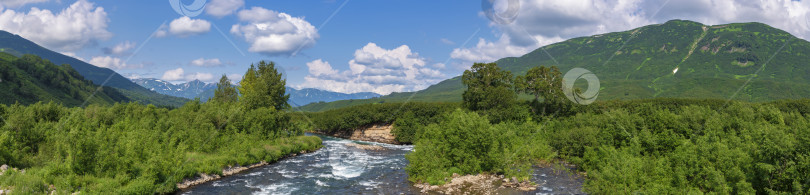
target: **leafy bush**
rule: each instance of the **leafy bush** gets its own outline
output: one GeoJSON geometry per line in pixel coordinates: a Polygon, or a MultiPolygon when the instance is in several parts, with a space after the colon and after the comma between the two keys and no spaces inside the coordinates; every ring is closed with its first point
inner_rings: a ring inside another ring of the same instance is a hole
{"type": "Polygon", "coordinates": [[[506,124],[492,125],[486,118],[475,113],[458,109],[451,113],[447,113],[442,121],[437,124],[428,125],[425,130],[418,133],[414,151],[406,156],[410,163],[406,168],[411,180],[415,182],[426,182],[432,184],[443,184],[452,173],[463,174],[475,174],[483,172],[500,173],[527,179],[531,170],[530,166],[533,158],[548,158],[552,156],[550,147],[542,147],[547,145],[543,142],[536,142],[530,145],[530,130],[537,128],[532,124],[519,125],[510,123],[506,124]]]}

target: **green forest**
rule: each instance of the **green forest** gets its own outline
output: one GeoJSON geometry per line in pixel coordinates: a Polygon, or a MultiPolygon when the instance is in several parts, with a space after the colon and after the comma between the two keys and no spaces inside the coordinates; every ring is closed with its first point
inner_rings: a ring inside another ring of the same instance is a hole
{"type": "MultiPolygon", "coordinates": [[[[9,190],[14,194],[70,194],[76,192],[95,194],[163,194],[176,192],[178,183],[184,179],[194,177],[200,173],[221,174],[223,167],[254,164],[261,161],[274,162],[290,154],[315,150],[321,147],[321,139],[314,136],[303,136],[303,128],[290,120],[297,113],[290,112],[284,90],[285,81],[276,70],[274,63],[262,61],[248,70],[246,75],[253,76],[241,82],[243,94],[236,94],[236,90],[224,76],[213,99],[205,103],[195,100],[187,103],[181,107],[170,109],[136,103],[92,104],[85,107],[70,107],[53,102],[45,103],[0,105],[0,154],[0,163],[15,168],[5,171],[0,177],[0,189],[9,190]]],[[[71,74],[70,68],[56,69],[71,74]]],[[[73,82],[86,83],[90,81],[79,80],[73,82]]]]}

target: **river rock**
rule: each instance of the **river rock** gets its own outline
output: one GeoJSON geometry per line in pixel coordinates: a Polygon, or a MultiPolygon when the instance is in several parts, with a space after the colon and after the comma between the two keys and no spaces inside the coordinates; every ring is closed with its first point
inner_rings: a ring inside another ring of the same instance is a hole
{"type": "Polygon", "coordinates": [[[346,146],[349,146],[361,149],[368,150],[376,150],[374,151],[383,150],[387,149],[381,146],[375,145],[368,145],[353,143],[347,143],[346,146]]]}

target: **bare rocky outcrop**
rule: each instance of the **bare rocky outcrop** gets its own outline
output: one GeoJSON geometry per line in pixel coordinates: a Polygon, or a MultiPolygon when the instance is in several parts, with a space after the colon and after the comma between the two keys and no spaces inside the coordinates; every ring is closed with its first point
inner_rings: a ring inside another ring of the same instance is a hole
{"type": "Polygon", "coordinates": [[[432,185],[425,183],[420,183],[413,185],[421,190],[422,193],[434,192],[444,194],[498,194],[498,192],[506,188],[512,188],[524,191],[532,191],[536,189],[537,185],[527,181],[520,182],[517,178],[505,178],[501,175],[484,174],[459,176],[458,174],[454,174],[452,178],[448,182],[443,185],[432,185]]]}
{"type": "Polygon", "coordinates": [[[369,125],[355,129],[349,135],[349,132],[344,132],[336,133],[329,136],[331,136],[354,140],[361,141],[365,141],[382,143],[393,144],[400,144],[392,133],[393,125],[389,124],[373,124],[369,125]]]}

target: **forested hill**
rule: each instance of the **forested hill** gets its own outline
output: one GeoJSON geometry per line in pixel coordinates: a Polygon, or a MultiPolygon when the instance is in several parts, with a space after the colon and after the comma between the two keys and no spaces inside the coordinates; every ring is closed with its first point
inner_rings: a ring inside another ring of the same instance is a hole
{"type": "Polygon", "coordinates": [[[7,53],[0,52],[0,91],[2,91],[2,96],[0,96],[0,104],[12,104],[16,103],[25,104],[31,104],[40,101],[61,103],[67,106],[79,106],[87,99],[89,104],[98,104],[109,105],[115,102],[126,102],[131,100],[117,90],[110,87],[105,87],[97,93],[93,94],[99,86],[94,85],[91,81],[87,80],[69,65],[58,66],[49,61],[33,55],[25,55],[19,58],[7,53]]]}
{"type": "Polygon", "coordinates": [[[131,100],[140,102],[146,104],[165,105],[178,107],[184,104],[188,99],[169,96],[150,91],[136,84],[112,70],[95,66],[69,56],[64,55],[50,50],[38,45],[31,41],[17,35],[4,31],[0,30],[0,52],[4,52],[19,57],[25,54],[32,54],[48,60],[56,65],[69,64],[77,72],[86,79],[97,85],[103,84],[114,88],[131,100]]]}
{"type": "MultiPolygon", "coordinates": [[[[602,86],[598,100],[619,99],[638,99],[660,97],[699,98],[713,98],[726,99],[734,96],[734,100],[761,101],[810,97],[810,42],[796,37],[782,30],[760,23],[737,23],[712,26],[686,20],[673,20],[662,24],[650,25],[626,31],[575,38],[546,46],[519,57],[504,58],[496,61],[498,66],[517,75],[523,75],[529,68],[537,66],[558,66],[563,74],[573,68],[585,68],[598,76],[602,86]],[[742,87],[738,94],[733,96],[742,87]]],[[[411,101],[459,101],[464,88],[458,76],[437,84],[415,94],[411,101]]],[[[304,106],[303,110],[316,111],[366,103],[406,101],[413,93],[399,93],[368,100],[342,101],[304,106]]]]}

